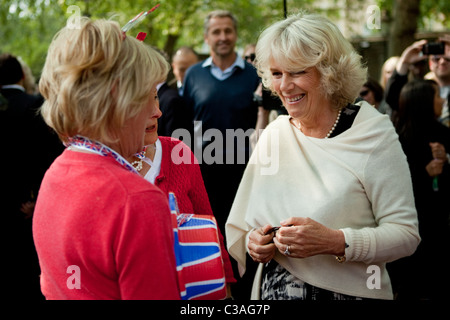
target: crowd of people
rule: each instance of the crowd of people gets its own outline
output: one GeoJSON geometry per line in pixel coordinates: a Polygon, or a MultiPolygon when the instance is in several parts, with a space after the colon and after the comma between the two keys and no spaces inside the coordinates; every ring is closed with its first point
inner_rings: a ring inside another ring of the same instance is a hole
{"type": "Polygon", "coordinates": [[[226,294],[223,298],[275,300],[439,300],[449,297],[445,289],[450,280],[444,264],[438,260],[450,246],[450,136],[449,121],[450,77],[450,35],[437,39],[446,45],[443,53],[423,54],[427,39],[414,42],[398,57],[390,57],[383,66],[381,80],[371,79],[361,57],[333,22],[318,14],[298,13],[266,27],[254,44],[247,45],[242,56],[237,53],[238,21],[230,11],[215,10],[205,17],[203,36],[211,54],[203,61],[191,47],[181,46],[170,59],[165,54],[126,34],[116,22],[81,18],[79,29],[61,28],[50,45],[38,88],[25,89],[31,77],[25,65],[12,54],[0,55],[0,130],[6,139],[4,150],[17,150],[12,157],[1,156],[1,175],[6,187],[1,196],[12,244],[7,252],[10,294],[16,298],[45,299],[180,299],[182,288],[174,244],[178,239],[169,205],[169,194],[175,193],[181,213],[204,215],[216,221],[226,294]],[[81,280],[75,284],[68,281],[73,265],[81,274],[81,280]],[[230,132],[243,132],[244,144],[235,135],[229,140],[230,132]],[[376,270],[373,285],[368,285],[369,270],[376,270]],[[265,169],[276,162],[277,171],[267,174],[265,169]],[[175,78],[167,83],[170,71],[175,78]]]}

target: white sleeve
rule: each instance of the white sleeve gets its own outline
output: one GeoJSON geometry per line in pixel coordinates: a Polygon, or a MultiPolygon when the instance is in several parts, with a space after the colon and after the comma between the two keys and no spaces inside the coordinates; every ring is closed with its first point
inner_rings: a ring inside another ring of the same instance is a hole
{"type": "Polygon", "coordinates": [[[393,127],[391,127],[380,140],[378,146],[374,148],[365,166],[363,182],[366,193],[371,205],[377,227],[368,227],[357,230],[349,228],[341,229],[349,246],[346,250],[346,257],[348,261],[361,261],[366,263],[383,262],[389,262],[413,254],[420,241],[417,216],[415,206],[410,172],[406,157],[393,127]]]}

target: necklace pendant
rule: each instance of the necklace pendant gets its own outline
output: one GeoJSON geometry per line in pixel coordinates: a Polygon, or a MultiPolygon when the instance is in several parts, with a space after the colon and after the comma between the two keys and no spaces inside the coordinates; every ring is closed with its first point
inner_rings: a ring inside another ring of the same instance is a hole
{"type": "Polygon", "coordinates": [[[136,169],[136,170],[140,172],[142,170],[143,166],[143,161],[141,160],[137,161],[135,161],[130,164],[136,169]]]}
{"type": "Polygon", "coordinates": [[[145,158],[146,160],[146,155],[147,147],[145,147],[144,150],[137,154],[134,155],[140,160],[138,160],[131,163],[131,164],[136,170],[140,172],[141,171],[143,167],[143,162],[145,158]]]}

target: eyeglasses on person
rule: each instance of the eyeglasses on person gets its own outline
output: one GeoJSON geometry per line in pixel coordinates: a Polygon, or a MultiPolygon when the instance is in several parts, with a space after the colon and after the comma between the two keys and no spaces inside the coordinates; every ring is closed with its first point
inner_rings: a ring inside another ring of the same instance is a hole
{"type": "Polygon", "coordinates": [[[254,53],[249,54],[251,55],[246,55],[245,58],[245,60],[250,60],[252,62],[255,60],[256,56],[254,53]]]}
{"type": "Polygon", "coordinates": [[[450,63],[450,57],[448,56],[439,55],[435,55],[431,57],[432,62],[437,63],[439,62],[441,58],[445,60],[444,61],[448,63],[449,61],[450,63]]]}
{"type": "Polygon", "coordinates": [[[359,93],[360,97],[362,97],[366,96],[369,92],[371,90],[365,89],[367,90],[364,90],[359,93]]]}

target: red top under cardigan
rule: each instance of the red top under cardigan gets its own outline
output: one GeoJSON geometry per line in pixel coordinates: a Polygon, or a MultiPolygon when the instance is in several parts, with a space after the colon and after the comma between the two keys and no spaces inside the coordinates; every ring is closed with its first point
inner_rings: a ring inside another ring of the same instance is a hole
{"type": "MultiPolygon", "coordinates": [[[[191,213],[207,215],[213,215],[207,192],[206,191],[198,162],[191,150],[187,145],[178,139],[167,137],[159,137],[162,147],[162,156],[160,173],[155,180],[155,185],[166,193],[172,192],[176,195],[180,213],[191,213]]],[[[219,229],[218,229],[221,245],[222,257],[224,264],[226,279],[227,283],[233,283],[237,281],[234,278],[229,256],[224,243],[224,238],[219,229]]]]}

